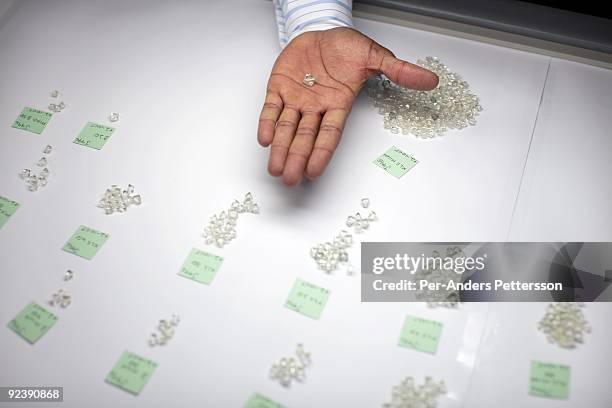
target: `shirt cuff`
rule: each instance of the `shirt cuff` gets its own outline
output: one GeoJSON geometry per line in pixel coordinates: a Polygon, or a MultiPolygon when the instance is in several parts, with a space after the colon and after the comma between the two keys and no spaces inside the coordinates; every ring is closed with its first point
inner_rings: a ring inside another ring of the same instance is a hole
{"type": "Polygon", "coordinates": [[[353,27],[352,12],[352,0],[274,0],[275,11],[279,33],[279,40],[282,48],[296,37],[305,32],[325,30],[340,27],[353,27]]]}

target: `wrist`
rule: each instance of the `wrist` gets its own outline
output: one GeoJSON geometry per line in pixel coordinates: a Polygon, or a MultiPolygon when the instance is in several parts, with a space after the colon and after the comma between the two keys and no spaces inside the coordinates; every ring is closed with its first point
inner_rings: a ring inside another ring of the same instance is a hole
{"type": "Polygon", "coordinates": [[[289,1],[285,0],[274,0],[275,12],[279,29],[279,39],[283,47],[292,40],[305,32],[322,31],[340,27],[353,28],[352,9],[352,0],[293,0],[289,1]]]}

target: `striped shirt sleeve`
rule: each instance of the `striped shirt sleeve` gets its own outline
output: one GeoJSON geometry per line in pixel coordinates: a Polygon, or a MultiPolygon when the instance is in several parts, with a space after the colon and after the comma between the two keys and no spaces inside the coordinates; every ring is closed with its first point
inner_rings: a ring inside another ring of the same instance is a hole
{"type": "Polygon", "coordinates": [[[278,28],[281,47],[285,47],[292,39],[305,32],[310,31],[314,31],[325,30],[337,27],[353,27],[352,14],[352,0],[273,0],[278,28]]]}

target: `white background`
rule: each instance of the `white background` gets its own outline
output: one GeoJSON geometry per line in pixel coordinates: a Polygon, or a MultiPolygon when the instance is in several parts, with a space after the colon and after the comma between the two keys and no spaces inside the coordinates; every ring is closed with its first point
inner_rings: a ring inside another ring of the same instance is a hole
{"type": "MultiPolygon", "coordinates": [[[[326,275],[316,269],[307,252],[313,244],[331,239],[366,195],[381,219],[361,238],[370,241],[612,240],[612,139],[612,73],[605,70],[455,38],[357,19],[357,27],[408,61],[434,54],[468,81],[484,107],[477,125],[435,140],[421,140],[384,131],[381,118],[363,94],[357,100],[338,151],[323,179],[288,190],[266,173],[267,151],[258,146],[254,137],[268,73],[279,51],[272,4],[265,1],[24,1],[0,30],[0,194],[22,205],[0,231],[0,322],[8,322],[31,300],[43,305],[60,287],[72,294],[74,303],[66,310],[52,309],[60,321],[33,347],[5,327],[0,328],[0,385],[63,385],[66,406],[171,406],[240,407],[256,390],[290,407],[371,407],[387,402],[391,388],[406,376],[444,378],[450,392],[438,402],[440,407],[538,406],[610,407],[612,400],[609,385],[612,363],[609,304],[590,304],[585,312],[594,330],[578,350],[566,351],[549,344],[535,328],[545,304],[465,304],[458,310],[432,310],[417,304],[360,304],[359,276],[326,275]],[[208,219],[250,190],[263,212],[239,218],[238,238],[222,250],[210,249],[226,259],[210,287],[176,276],[191,247],[205,248],[200,234],[208,219]],[[527,396],[529,363],[532,359],[568,364],[573,368],[568,402],[527,396]],[[123,350],[131,350],[160,364],[141,394],[137,398],[103,381],[123,350]],[[429,317],[445,323],[437,355],[433,356],[396,346],[406,313],[429,317]],[[309,319],[282,307],[296,276],[329,289],[333,292],[320,320],[309,319]],[[303,342],[314,357],[305,382],[286,389],[266,378],[271,363],[293,352],[296,342],[303,342]],[[45,109],[55,88],[68,108],[53,117],[41,136],[9,127],[25,105],[45,109]],[[81,223],[112,235],[90,262],[59,250],[81,223]],[[145,202],[123,214],[107,216],[95,206],[108,185],[133,183],[145,202]],[[111,110],[122,115],[116,131],[100,152],[71,143],[87,121],[105,122],[111,110]],[[414,155],[421,162],[399,181],[370,163],[393,144],[414,155]],[[34,166],[46,144],[53,145],[50,185],[36,193],[28,192],[17,174],[21,168],[34,166]],[[145,342],[159,319],[178,312],[183,320],[168,346],[150,349],[145,342]],[[78,272],[73,281],[61,281],[66,268],[78,272]]],[[[359,251],[356,244],[350,255],[357,266],[359,251]]]]}

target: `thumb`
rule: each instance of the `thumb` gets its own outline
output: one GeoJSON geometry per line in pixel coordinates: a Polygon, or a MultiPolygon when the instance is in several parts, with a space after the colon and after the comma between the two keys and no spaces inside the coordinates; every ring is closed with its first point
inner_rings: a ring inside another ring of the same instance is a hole
{"type": "Polygon", "coordinates": [[[396,84],[412,89],[426,91],[434,89],[438,85],[439,79],[436,74],[426,69],[414,64],[396,58],[392,52],[375,43],[374,47],[378,46],[380,50],[376,53],[381,59],[377,71],[383,74],[396,84]]]}

